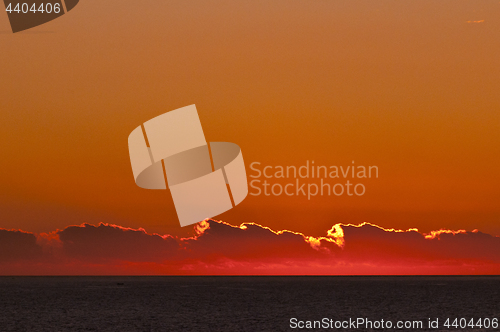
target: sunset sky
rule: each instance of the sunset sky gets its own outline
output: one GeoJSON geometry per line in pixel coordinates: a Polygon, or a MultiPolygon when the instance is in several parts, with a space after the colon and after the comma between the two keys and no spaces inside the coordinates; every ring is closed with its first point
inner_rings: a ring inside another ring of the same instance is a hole
{"type": "MultiPolygon", "coordinates": [[[[309,273],[343,273],[338,265],[325,264],[325,254],[351,265],[347,273],[374,274],[365,264],[378,264],[354,245],[359,241],[379,253],[387,272],[409,274],[421,265],[424,273],[474,273],[465,261],[484,273],[500,273],[500,259],[479,244],[484,240],[500,253],[500,1],[356,1],[308,0],[177,1],[85,0],[65,16],[29,31],[12,34],[6,14],[0,13],[0,140],[0,230],[0,239],[10,239],[12,245],[35,250],[19,258],[39,262],[39,270],[18,265],[18,274],[83,273],[65,266],[42,265],[57,255],[80,260],[79,248],[70,248],[62,234],[100,237],[99,232],[80,234],[69,230],[111,229],[119,233],[128,227],[148,237],[169,234],[173,247],[186,245],[181,238],[214,239],[218,229],[228,237],[224,229],[242,232],[241,223],[255,223],[275,231],[290,230],[298,234],[294,244],[280,243],[296,250],[292,258],[276,255],[283,247],[269,248],[269,255],[255,252],[252,260],[264,265],[305,259],[310,265],[309,273]],[[233,142],[240,145],[249,175],[249,164],[301,166],[313,159],[317,165],[377,165],[380,178],[365,180],[366,193],[362,196],[287,197],[249,196],[239,206],[211,220],[210,235],[196,233],[193,227],[180,228],[169,191],[144,190],[135,185],[128,154],[127,137],[134,128],[157,115],[196,103],[207,141],[233,142]],[[313,248],[303,237],[325,237],[334,224],[358,225],[369,222],[363,227],[344,226],[347,245],[351,231],[352,252],[326,240],[320,241],[326,249],[313,248]],[[464,230],[456,235],[445,233],[447,244],[424,236],[439,229],[464,230]],[[412,247],[389,229],[408,230],[416,243],[412,247]],[[385,257],[397,247],[402,257],[385,257]],[[473,247],[472,254],[461,252],[461,245],[473,247]],[[101,223],[119,226],[97,226],[101,223]]],[[[180,273],[181,268],[159,267],[161,259],[137,259],[120,252],[120,259],[140,265],[135,269],[95,268],[95,273],[180,273]]],[[[244,253],[228,259],[238,263],[262,241],[245,237],[244,253]]],[[[103,250],[97,249],[85,262],[99,266],[103,250]]],[[[195,273],[219,273],[212,269],[193,263],[195,273]]],[[[279,273],[306,273],[289,267],[267,270],[279,273]]],[[[252,264],[234,272],[256,274],[252,264]]],[[[195,255],[177,260],[211,261],[195,255]]],[[[89,247],[103,245],[97,238],[86,243],[89,247]]],[[[1,253],[0,263],[16,265],[1,253]]],[[[227,257],[222,248],[213,257],[227,257]]]]}

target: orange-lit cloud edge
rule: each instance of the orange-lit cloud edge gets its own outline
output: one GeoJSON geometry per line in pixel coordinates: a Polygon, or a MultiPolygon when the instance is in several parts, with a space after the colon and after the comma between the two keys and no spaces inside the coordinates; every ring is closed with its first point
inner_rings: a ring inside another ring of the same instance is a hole
{"type": "Polygon", "coordinates": [[[208,219],[194,225],[194,235],[190,237],[179,237],[149,233],[143,228],[136,229],[102,223],[98,225],[85,224],[71,226],[48,233],[37,234],[18,230],[0,229],[0,275],[495,275],[500,274],[500,237],[483,233],[477,230],[470,232],[463,230],[439,230],[424,234],[414,228],[406,230],[388,229],[366,222],[358,225],[348,224],[337,224],[331,227],[323,237],[315,237],[288,230],[277,231],[256,223],[245,223],[235,226],[225,222],[208,219]]]}

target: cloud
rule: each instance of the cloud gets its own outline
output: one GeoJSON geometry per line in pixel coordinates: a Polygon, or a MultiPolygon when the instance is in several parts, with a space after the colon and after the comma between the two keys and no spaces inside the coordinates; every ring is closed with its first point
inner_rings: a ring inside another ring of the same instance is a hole
{"type": "Polygon", "coordinates": [[[99,263],[118,260],[135,262],[139,261],[144,262],[159,262],[170,259],[175,256],[179,248],[179,243],[171,236],[161,236],[157,234],[148,234],[143,228],[138,230],[112,225],[102,223],[97,226],[86,224],[79,226],[70,226],[61,231],[57,231],[58,239],[62,244],[63,252],[65,256],[86,261],[99,262],[99,263]]]}
{"type": "Polygon", "coordinates": [[[185,238],[148,233],[143,229],[132,229],[109,224],[69,226],[51,233],[35,234],[20,231],[0,230],[0,266],[4,274],[343,274],[500,274],[500,238],[477,231],[473,232],[442,230],[424,234],[415,229],[403,230],[387,229],[368,223],[357,225],[336,224],[322,237],[313,237],[288,230],[276,231],[256,223],[248,223],[236,226],[220,221],[208,220],[195,225],[193,236],[185,238]]]}
{"type": "MultiPolygon", "coordinates": [[[[500,264],[500,242],[500,238],[476,231],[468,232],[461,230],[457,231],[445,230],[435,231],[428,234],[421,234],[415,229],[405,231],[384,229],[375,225],[365,223],[358,226],[351,225],[343,226],[345,245],[344,257],[350,260],[362,260],[376,262],[390,262],[394,264],[400,262],[409,262],[422,265],[429,264],[491,264],[500,264]]],[[[500,269],[500,265],[496,269],[500,269]]]]}
{"type": "Polygon", "coordinates": [[[37,239],[34,234],[16,230],[8,230],[0,229],[0,264],[4,262],[11,262],[37,259],[42,256],[42,248],[36,243],[37,239]]]}

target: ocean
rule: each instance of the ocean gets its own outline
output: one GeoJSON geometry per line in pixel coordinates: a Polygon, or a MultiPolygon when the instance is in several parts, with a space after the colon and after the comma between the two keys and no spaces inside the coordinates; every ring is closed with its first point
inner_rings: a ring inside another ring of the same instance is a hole
{"type": "Polygon", "coordinates": [[[214,277],[210,276],[182,277],[0,277],[0,331],[243,331],[333,331],[337,330],[362,331],[498,331],[494,324],[500,317],[500,276],[468,277],[449,277],[445,276],[413,277],[299,277],[214,277]]]}

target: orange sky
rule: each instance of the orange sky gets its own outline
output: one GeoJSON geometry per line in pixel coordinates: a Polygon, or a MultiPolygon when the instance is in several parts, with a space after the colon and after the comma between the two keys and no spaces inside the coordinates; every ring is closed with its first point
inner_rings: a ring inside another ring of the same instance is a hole
{"type": "Polygon", "coordinates": [[[303,165],[308,159],[324,165],[378,165],[381,178],[366,182],[367,192],[363,197],[322,197],[309,201],[303,198],[250,196],[235,209],[217,217],[233,225],[253,221],[277,229],[290,229],[319,237],[334,224],[370,222],[388,228],[417,228],[423,232],[444,228],[482,231],[500,236],[500,172],[500,3],[496,1],[286,1],[160,1],[154,2],[86,0],[62,18],[23,33],[10,34],[7,16],[0,13],[0,110],[2,153],[0,160],[0,228],[45,232],[75,224],[107,222],[163,234],[192,234],[191,228],[180,230],[169,192],[141,190],[133,182],[126,140],[133,128],[164,112],[196,103],[207,141],[237,142],[247,165],[256,160],[264,165],[303,165]]]}

